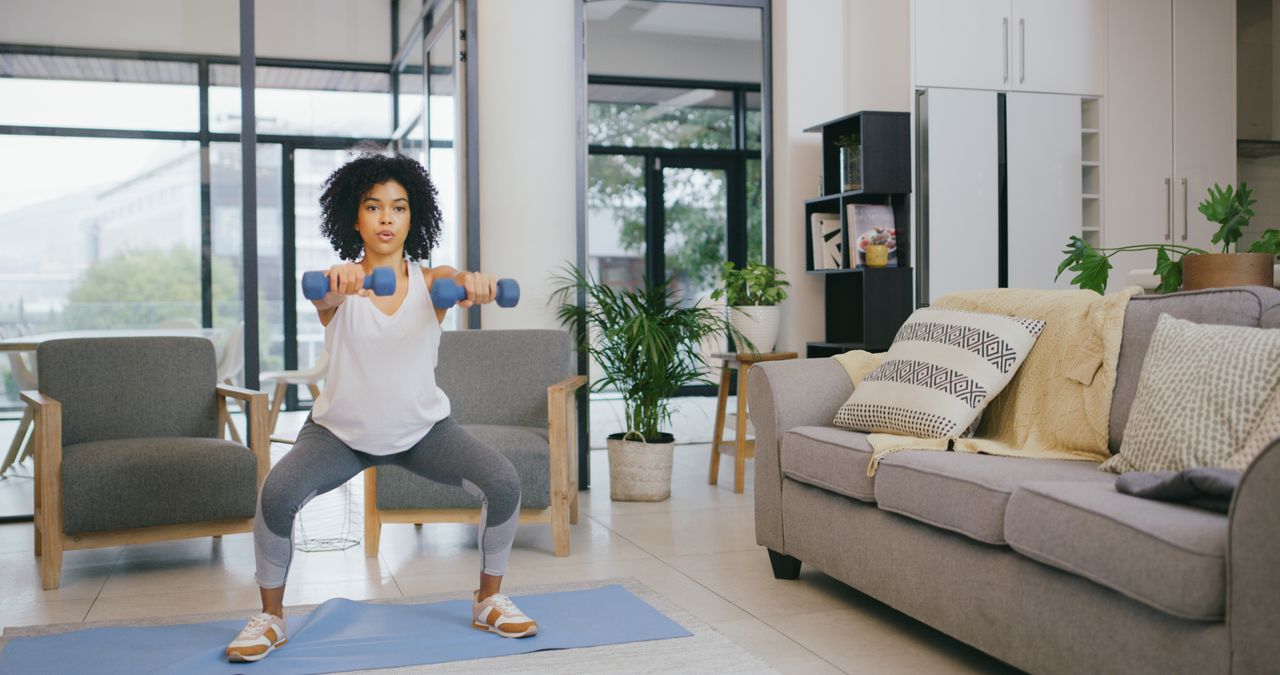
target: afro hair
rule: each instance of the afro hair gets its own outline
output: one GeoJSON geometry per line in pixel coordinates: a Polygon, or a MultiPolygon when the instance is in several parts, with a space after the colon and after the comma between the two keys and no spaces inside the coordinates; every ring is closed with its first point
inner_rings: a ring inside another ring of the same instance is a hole
{"type": "Polygon", "coordinates": [[[356,227],[359,205],[364,196],[376,185],[394,180],[404,188],[408,196],[410,213],[410,229],[404,244],[407,257],[424,262],[439,240],[442,215],[437,200],[437,191],[426,170],[416,161],[402,155],[370,154],[362,155],[342,166],[326,179],[320,199],[322,210],[321,231],[329,240],[342,260],[358,261],[364,252],[364,243],[356,227]]]}

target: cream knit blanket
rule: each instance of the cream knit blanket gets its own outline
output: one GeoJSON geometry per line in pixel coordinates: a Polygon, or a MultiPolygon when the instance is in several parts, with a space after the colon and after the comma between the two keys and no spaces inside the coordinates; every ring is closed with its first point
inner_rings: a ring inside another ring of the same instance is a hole
{"type": "MultiPolygon", "coordinates": [[[[1033,458],[1102,461],[1109,457],[1108,444],[1109,416],[1127,301],[1142,290],[1136,287],[1102,297],[1090,291],[1054,291],[1003,289],[963,292],[945,296],[931,305],[935,308],[1001,314],[1045,321],[1045,326],[1034,347],[1008,386],[987,405],[974,438],[925,439],[888,434],[870,434],[868,440],[874,451],[866,474],[873,476],[880,459],[899,450],[945,450],[1033,458]]],[[[883,359],[882,353],[850,352],[834,357],[846,368],[856,387],[883,359]]]]}

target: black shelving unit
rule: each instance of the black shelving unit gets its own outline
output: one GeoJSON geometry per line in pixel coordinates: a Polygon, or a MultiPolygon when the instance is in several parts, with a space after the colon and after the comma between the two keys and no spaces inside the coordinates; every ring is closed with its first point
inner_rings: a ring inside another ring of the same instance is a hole
{"type": "Polygon", "coordinates": [[[823,195],[804,202],[804,229],[807,274],[823,275],[825,287],[825,341],[807,343],[807,356],[811,358],[829,356],[855,349],[883,351],[889,348],[896,333],[914,308],[908,202],[911,186],[910,147],[910,119],[908,113],[873,111],[862,111],[805,129],[822,135],[823,195]],[[897,266],[883,268],[870,268],[850,263],[853,240],[848,214],[850,204],[879,204],[891,207],[895,229],[897,266]],[[810,225],[814,213],[838,215],[843,242],[841,268],[816,270],[810,225]],[[861,143],[862,184],[860,189],[842,192],[838,138],[855,136],[861,143]]]}

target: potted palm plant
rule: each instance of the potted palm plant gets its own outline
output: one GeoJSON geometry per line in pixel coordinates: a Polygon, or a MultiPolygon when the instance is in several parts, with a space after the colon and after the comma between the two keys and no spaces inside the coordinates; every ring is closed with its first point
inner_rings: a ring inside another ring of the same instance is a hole
{"type": "Polygon", "coordinates": [[[669,279],[660,284],[637,289],[617,288],[603,284],[571,265],[559,277],[551,300],[560,304],[556,311],[558,321],[572,332],[578,350],[596,360],[604,375],[590,384],[590,391],[616,389],[623,397],[626,429],[607,438],[612,499],[616,501],[662,501],[669,498],[674,437],[661,429],[669,426],[671,417],[670,400],[682,386],[706,382],[707,366],[698,348],[705,338],[733,332],[732,326],[711,307],[687,306],[678,301],[669,279]],[[585,298],[583,305],[575,302],[580,292],[585,298]]]}
{"type": "Polygon", "coordinates": [[[718,300],[723,298],[730,309],[731,322],[736,331],[745,338],[746,345],[739,341],[739,351],[767,352],[772,351],[776,343],[781,323],[781,303],[788,296],[785,288],[790,283],[779,278],[785,273],[774,267],[754,262],[739,270],[732,261],[723,263],[721,271],[721,286],[713,291],[711,298],[718,300]]]}
{"type": "Polygon", "coordinates": [[[1104,293],[1112,266],[1109,259],[1120,252],[1156,251],[1155,273],[1160,279],[1157,294],[1214,287],[1249,285],[1271,286],[1274,282],[1273,264],[1280,252],[1280,230],[1268,228],[1246,253],[1238,253],[1239,241],[1254,214],[1252,191],[1244,182],[1237,191],[1229,184],[1225,189],[1215,183],[1198,209],[1207,219],[1220,225],[1211,239],[1211,244],[1223,246],[1221,253],[1214,253],[1194,247],[1170,243],[1144,244],[1107,248],[1092,246],[1077,236],[1072,236],[1062,253],[1066,256],[1060,264],[1055,280],[1067,271],[1076,272],[1070,283],[1084,289],[1104,293]]]}

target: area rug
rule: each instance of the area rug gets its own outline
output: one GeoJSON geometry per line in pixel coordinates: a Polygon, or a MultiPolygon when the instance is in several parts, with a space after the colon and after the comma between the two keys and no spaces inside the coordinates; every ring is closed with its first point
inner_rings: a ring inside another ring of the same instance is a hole
{"type": "Polygon", "coordinates": [[[540,621],[540,635],[520,640],[502,639],[469,627],[469,599],[458,593],[362,602],[338,599],[314,606],[289,608],[291,642],[257,664],[226,664],[221,651],[243,624],[245,612],[160,618],[150,621],[112,621],[7,629],[0,639],[0,672],[191,673],[265,673],[278,674],[340,672],[495,672],[664,672],[716,670],[738,672],[769,672],[768,668],[728,640],[633,579],[522,588],[510,592],[519,605],[540,621]]]}

